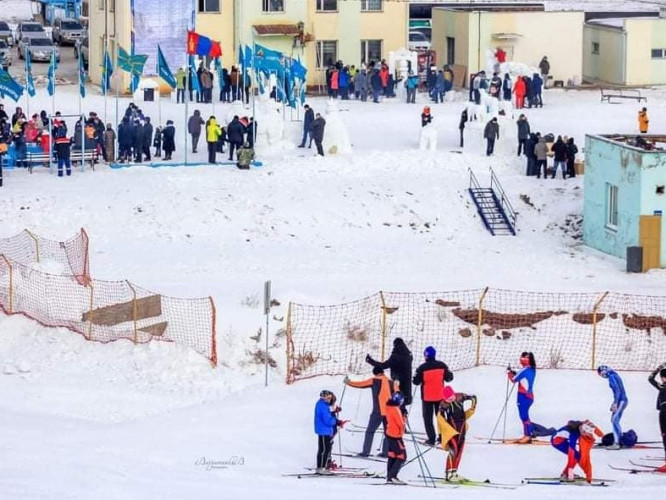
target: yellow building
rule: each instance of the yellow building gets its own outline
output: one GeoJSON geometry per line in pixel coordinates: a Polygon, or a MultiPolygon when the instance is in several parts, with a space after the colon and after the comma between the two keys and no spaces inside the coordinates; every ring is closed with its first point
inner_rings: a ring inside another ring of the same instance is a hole
{"type": "Polygon", "coordinates": [[[507,61],[514,61],[537,67],[543,56],[547,56],[550,63],[550,74],[554,81],[562,81],[565,85],[569,80],[580,81],[583,73],[582,55],[584,15],[583,11],[544,11],[542,5],[518,4],[507,10],[501,6],[478,9],[472,4],[451,9],[435,7],[432,12],[432,48],[436,53],[436,65],[453,64],[465,66],[468,75],[487,68],[487,51],[495,51],[499,46],[507,52],[507,61]]]}
{"type": "Polygon", "coordinates": [[[600,19],[586,23],[584,28],[583,55],[584,79],[591,81],[599,81],[619,85],[653,85],[666,84],[666,18],[614,18],[610,19],[600,19]]]}

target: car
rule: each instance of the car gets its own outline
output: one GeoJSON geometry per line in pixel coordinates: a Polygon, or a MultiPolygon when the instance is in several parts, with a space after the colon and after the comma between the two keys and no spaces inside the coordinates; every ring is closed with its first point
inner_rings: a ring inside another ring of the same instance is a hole
{"type": "Polygon", "coordinates": [[[0,61],[4,70],[7,70],[8,66],[10,66],[12,62],[11,49],[5,40],[0,39],[0,61]]]}
{"type": "Polygon", "coordinates": [[[50,62],[52,54],[55,51],[56,61],[60,63],[60,55],[58,49],[49,38],[24,38],[19,44],[18,48],[19,54],[19,58],[24,59],[27,52],[29,52],[32,61],[39,61],[50,62]]]}
{"type": "Polygon", "coordinates": [[[13,45],[14,40],[12,31],[8,24],[4,21],[0,21],[0,40],[5,42],[9,46],[13,45]]]}
{"type": "Polygon", "coordinates": [[[23,22],[18,25],[16,33],[16,41],[17,43],[24,39],[33,38],[49,38],[46,32],[43,27],[39,22],[23,22]]]}
{"type": "Polygon", "coordinates": [[[426,36],[426,35],[419,31],[409,31],[409,49],[414,51],[425,50],[429,50],[431,47],[431,43],[426,36]]]}
{"type": "Polygon", "coordinates": [[[80,22],[75,19],[67,18],[59,18],[54,21],[52,34],[54,42],[60,45],[68,44],[75,45],[76,41],[86,36],[87,31],[80,22]]]}
{"type": "Polygon", "coordinates": [[[83,61],[84,69],[88,70],[89,52],[89,40],[88,36],[83,37],[83,38],[76,41],[74,47],[74,56],[78,59],[80,51],[83,61]]]}

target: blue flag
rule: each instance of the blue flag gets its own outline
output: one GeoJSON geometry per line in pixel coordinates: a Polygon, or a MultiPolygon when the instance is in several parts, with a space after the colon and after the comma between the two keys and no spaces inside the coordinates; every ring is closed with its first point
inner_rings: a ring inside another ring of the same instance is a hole
{"type": "Polygon", "coordinates": [[[170,69],[158,43],[157,64],[156,69],[157,73],[172,89],[176,88],[177,84],[176,80],[170,69]]]}
{"type": "Polygon", "coordinates": [[[214,66],[217,73],[220,90],[222,90],[225,88],[226,84],[223,73],[223,70],[221,62],[219,58],[215,58],[214,62],[214,66]]]}
{"type": "Polygon", "coordinates": [[[33,76],[31,72],[31,60],[30,51],[26,51],[25,56],[26,85],[27,91],[29,96],[34,97],[36,93],[33,76]]]}
{"type": "Polygon", "coordinates": [[[102,93],[105,94],[110,90],[110,80],[114,70],[113,67],[110,55],[107,49],[105,47],[104,60],[102,66],[102,93]]]}
{"type": "Polygon", "coordinates": [[[0,97],[8,96],[15,101],[19,100],[23,93],[24,88],[13,79],[10,74],[4,71],[0,64],[0,97]]]}
{"type": "Polygon", "coordinates": [[[146,55],[129,55],[120,45],[118,48],[118,55],[117,64],[119,69],[131,73],[132,75],[139,76],[143,73],[143,69],[148,56],[146,55]]]}
{"type": "Polygon", "coordinates": [[[51,59],[48,71],[48,78],[47,89],[50,96],[53,96],[55,92],[55,79],[57,64],[54,50],[51,55],[51,59]]]}
{"type": "Polygon", "coordinates": [[[85,85],[86,74],[82,57],[82,51],[79,51],[78,67],[79,85],[79,91],[81,98],[85,98],[86,94],[85,85]]]}
{"type": "Polygon", "coordinates": [[[300,95],[300,99],[301,105],[304,105],[306,100],[306,85],[303,83],[301,87],[300,95]]]}
{"type": "Polygon", "coordinates": [[[198,93],[202,92],[200,86],[196,69],[194,65],[194,57],[190,55],[189,60],[189,66],[190,74],[189,76],[191,83],[192,90],[198,93]]]}
{"type": "Polygon", "coordinates": [[[301,64],[300,60],[291,59],[291,72],[294,78],[297,78],[302,81],[305,81],[306,77],[307,69],[301,64]]]}
{"type": "Polygon", "coordinates": [[[253,54],[252,49],[248,46],[246,44],[245,49],[243,63],[243,67],[250,68],[252,65],[253,58],[253,54]]]}

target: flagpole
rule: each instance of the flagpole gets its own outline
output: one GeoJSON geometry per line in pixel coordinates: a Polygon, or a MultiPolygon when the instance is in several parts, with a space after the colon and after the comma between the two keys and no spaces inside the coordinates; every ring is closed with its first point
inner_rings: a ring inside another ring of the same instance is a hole
{"type": "Polygon", "coordinates": [[[85,172],[85,162],[83,159],[85,155],[85,121],[83,118],[82,103],[82,99],[81,84],[85,89],[85,80],[81,77],[83,77],[82,70],[83,70],[82,61],[82,52],[83,51],[79,50],[78,68],[79,78],[78,106],[78,113],[80,117],[81,121],[81,161],[80,170],[82,173],[85,172]]]}
{"type": "Polygon", "coordinates": [[[186,87],[185,106],[184,133],[183,132],[184,140],[184,164],[187,165],[188,163],[188,154],[187,139],[188,133],[187,128],[189,103],[191,79],[191,70],[190,57],[189,54],[186,58],[186,87]]]}
{"type": "Polygon", "coordinates": [[[53,91],[51,95],[51,134],[49,142],[49,171],[52,175],[54,171],[53,156],[53,117],[55,114],[55,99],[56,77],[55,54],[53,51],[52,55],[51,64],[53,68],[53,91]]]}

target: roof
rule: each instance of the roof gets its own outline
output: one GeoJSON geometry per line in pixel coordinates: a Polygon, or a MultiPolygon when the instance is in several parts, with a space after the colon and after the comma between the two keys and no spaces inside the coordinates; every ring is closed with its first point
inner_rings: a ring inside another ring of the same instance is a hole
{"type": "Polygon", "coordinates": [[[301,34],[298,25],[294,24],[271,24],[269,25],[253,25],[254,30],[258,36],[295,36],[301,34]]]}
{"type": "Polygon", "coordinates": [[[470,0],[411,0],[411,4],[429,4],[436,8],[444,8],[469,11],[531,11],[535,10],[558,11],[584,11],[590,13],[613,12],[617,13],[632,12],[657,13],[660,7],[666,8],[666,0],[540,0],[536,1],[514,0],[484,0],[471,2],[470,0]]]}
{"type": "MultiPolygon", "coordinates": [[[[638,16],[618,16],[620,17],[602,18],[592,19],[586,22],[589,25],[598,25],[611,28],[619,29],[623,29],[625,21],[630,20],[643,20],[654,21],[660,18],[655,17],[638,16]]],[[[666,18],[662,20],[666,22],[666,18]]]]}

